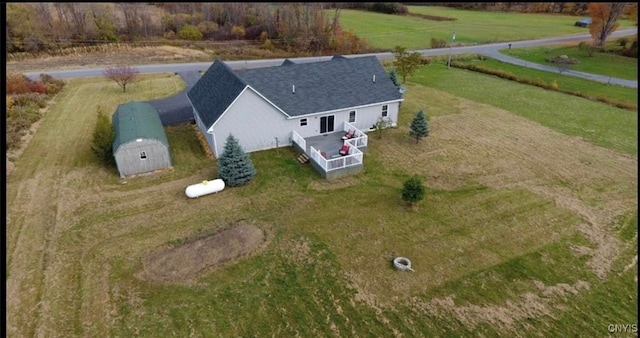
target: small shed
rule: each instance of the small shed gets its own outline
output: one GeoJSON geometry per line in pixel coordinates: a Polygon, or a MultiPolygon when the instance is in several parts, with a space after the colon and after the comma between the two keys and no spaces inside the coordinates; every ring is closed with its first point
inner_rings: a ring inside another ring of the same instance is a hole
{"type": "Polygon", "coordinates": [[[148,172],[171,167],[171,162],[169,144],[162,124],[158,114],[154,107],[144,102],[132,101],[118,106],[112,118],[112,122],[115,132],[115,137],[113,145],[113,153],[117,167],[121,177],[148,172]]]}

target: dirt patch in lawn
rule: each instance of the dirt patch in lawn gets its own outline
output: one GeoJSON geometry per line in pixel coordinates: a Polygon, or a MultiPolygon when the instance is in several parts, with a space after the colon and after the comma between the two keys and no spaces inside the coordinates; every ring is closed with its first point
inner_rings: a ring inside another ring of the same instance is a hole
{"type": "Polygon", "coordinates": [[[244,224],[232,226],[213,235],[171,248],[162,248],[148,256],[143,262],[143,270],[137,277],[148,280],[172,283],[183,283],[188,282],[215,268],[233,261],[240,257],[245,256],[267,245],[267,237],[265,231],[257,226],[244,224]]]}

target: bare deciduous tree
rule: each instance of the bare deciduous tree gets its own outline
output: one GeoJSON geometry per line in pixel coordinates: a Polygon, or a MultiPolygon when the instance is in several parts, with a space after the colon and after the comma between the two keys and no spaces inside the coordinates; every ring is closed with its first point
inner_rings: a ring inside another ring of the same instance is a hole
{"type": "Polygon", "coordinates": [[[123,90],[123,92],[126,92],[126,87],[127,85],[136,81],[139,73],[137,69],[132,67],[128,65],[121,65],[119,66],[111,66],[106,68],[103,73],[104,73],[105,77],[117,83],[123,90]]]}

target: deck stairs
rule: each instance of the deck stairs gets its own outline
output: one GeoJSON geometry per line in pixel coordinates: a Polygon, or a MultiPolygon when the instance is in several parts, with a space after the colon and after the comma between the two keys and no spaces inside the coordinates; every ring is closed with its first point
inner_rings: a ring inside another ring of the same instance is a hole
{"type": "Polygon", "coordinates": [[[303,153],[297,159],[299,163],[304,164],[308,163],[310,159],[308,155],[303,153]]]}

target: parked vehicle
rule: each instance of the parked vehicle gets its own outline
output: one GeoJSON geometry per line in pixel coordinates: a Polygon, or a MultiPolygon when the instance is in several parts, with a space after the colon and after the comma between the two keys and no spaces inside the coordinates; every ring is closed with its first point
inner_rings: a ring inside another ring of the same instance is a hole
{"type": "Polygon", "coordinates": [[[590,18],[584,18],[580,20],[575,22],[575,26],[582,27],[587,27],[590,23],[591,25],[592,19],[590,18]]]}

